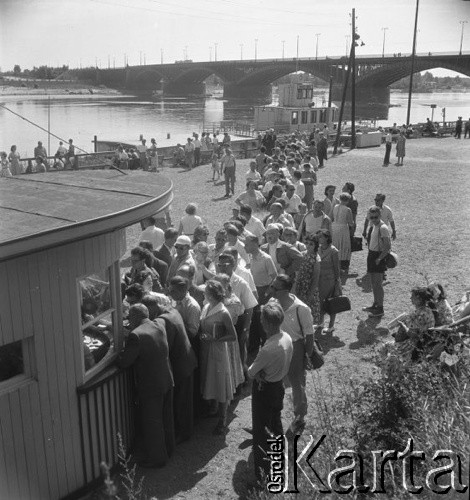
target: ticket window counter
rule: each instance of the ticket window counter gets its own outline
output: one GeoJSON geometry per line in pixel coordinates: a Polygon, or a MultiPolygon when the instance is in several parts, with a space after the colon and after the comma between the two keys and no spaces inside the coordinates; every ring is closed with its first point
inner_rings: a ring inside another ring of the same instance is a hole
{"type": "Polygon", "coordinates": [[[122,301],[120,291],[120,277],[119,262],[98,272],[81,277],[77,281],[79,303],[80,328],[82,337],[83,353],[83,364],[84,382],[88,381],[112,364],[123,343],[122,301]]]}

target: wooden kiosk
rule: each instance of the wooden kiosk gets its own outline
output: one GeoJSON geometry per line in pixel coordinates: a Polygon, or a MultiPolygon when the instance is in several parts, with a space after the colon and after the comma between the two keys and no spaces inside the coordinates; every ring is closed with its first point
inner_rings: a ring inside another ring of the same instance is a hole
{"type": "Polygon", "coordinates": [[[130,446],[133,432],[132,391],[130,373],[117,369],[113,362],[122,345],[122,321],[119,262],[126,250],[125,228],[165,209],[173,198],[171,181],[157,174],[138,171],[125,175],[113,170],[95,171],[61,171],[0,179],[0,382],[0,499],[52,500],[75,496],[85,487],[100,477],[100,462],[115,464],[117,457],[117,432],[121,433],[125,445],[130,446]]]}

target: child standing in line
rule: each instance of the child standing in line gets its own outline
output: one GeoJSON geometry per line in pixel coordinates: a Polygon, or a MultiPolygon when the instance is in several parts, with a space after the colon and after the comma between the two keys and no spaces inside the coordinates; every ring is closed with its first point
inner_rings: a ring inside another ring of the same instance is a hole
{"type": "Polygon", "coordinates": [[[196,215],[197,205],[193,203],[189,203],[185,210],[186,214],[181,219],[178,232],[179,235],[185,235],[191,237],[193,236],[195,228],[203,224],[202,218],[196,215]]]}
{"type": "Polygon", "coordinates": [[[220,178],[220,163],[216,152],[214,152],[211,159],[212,163],[212,167],[213,175],[212,179],[215,183],[215,176],[217,173],[217,180],[221,179],[220,178]]]}

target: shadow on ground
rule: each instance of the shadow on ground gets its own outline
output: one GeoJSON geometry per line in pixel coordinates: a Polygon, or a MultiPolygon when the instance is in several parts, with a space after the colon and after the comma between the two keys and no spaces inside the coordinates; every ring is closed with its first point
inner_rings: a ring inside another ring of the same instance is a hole
{"type": "Polygon", "coordinates": [[[366,274],[360,278],[356,278],[356,283],[358,287],[362,288],[362,292],[365,293],[371,293],[372,291],[371,283],[370,278],[368,274],[366,274]]]}
{"type": "Polygon", "coordinates": [[[346,345],[338,336],[332,335],[322,335],[316,337],[321,346],[324,354],[327,354],[330,350],[340,348],[346,345]]]}
{"type": "Polygon", "coordinates": [[[379,338],[380,336],[384,336],[389,334],[389,329],[385,327],[379,325],[381,321],[381,318],[369,318],[366,320],[361,320],[358,325],[356,334],[358,340],[354,342],[349,345],[349,349],[356,349],[377,343],[380,339],[379,338]]]}

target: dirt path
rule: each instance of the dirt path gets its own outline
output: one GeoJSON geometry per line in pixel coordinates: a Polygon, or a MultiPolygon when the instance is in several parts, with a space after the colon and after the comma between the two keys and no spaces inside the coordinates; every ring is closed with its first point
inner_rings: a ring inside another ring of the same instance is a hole
{"type": "MultiPolygon", "coordinates": [[[[441,282],[447,290],[451,304],[456,302],[465,288],[470,286],[469,264],[470,220],[470,204],[468,200],[470,189],[470,141],[450,139],[408,140],[404,167],[382,167],[383,147],[351,151],[329,160],[326,168],[319,171],[319,182],[314,194],[322,199],[326,184],[335,184],[339,191],[346,180],[354,183],[359,204],[357,235],[361,233],[365,214],[378,191],[387,194],[386,204],[394,211],[398,237],[392,246],[399,256],[399,267],[389,272],[390,283],[385,288],[385,315],[382,321],[369,321],[360,308],[371,303],[371,291],[367,279],[363,279],[366,269],[366,251],[353,254],[350,274],[344,286],[344,293],[351,298],[352,311],[339,315],[333,339],[324,343],[327,353],[327,361],[321,375],[324,380],[340,371],[347,376],[362,378],[372,372],[371,358],[375,347],[383,340],[391,340],[385,325],[400,313],[410,308],[410,289],[415,285],[425,284],[427,278],[441,282]]],[[[246,494],[245,480],[251,478],[251,466],[246,466],[252,447],[245,447],[250,436],[243,428],[251,427],[251,400],[247,395],[234,405],[230,414],[230,431],[225,438],[211,435],[213,420],[198,421],[194,438],[178,447],[169,464],[162,470],[146,471],[145,482],[148,497],[200,499],[211,498],[243,498],[246,494]]],[[[204,166],[187,173],[173,169],[163,172],[175,182],[175,198],[172,208],[172,216],[176,226],[189,200],[198,204],[200,214],[209,226],[211,243],[216,230],[231,214],[233,199],[223,200],[224,186],[212,184],[210,166],[204,166]]],[[[237,195],[241,190],[245,173],[248,169],[248,161],[239,161],[237,195]]],[[[138,241],[139,228],[134,226],[128,230],[128,248],[138,241]]],[[[284,421],[286,428],[290,421],[291,400],[289,392],[285,399],[284,421]]],[[[314,414],[314,402],[310,397],[310,414],[314,414]]]]}

